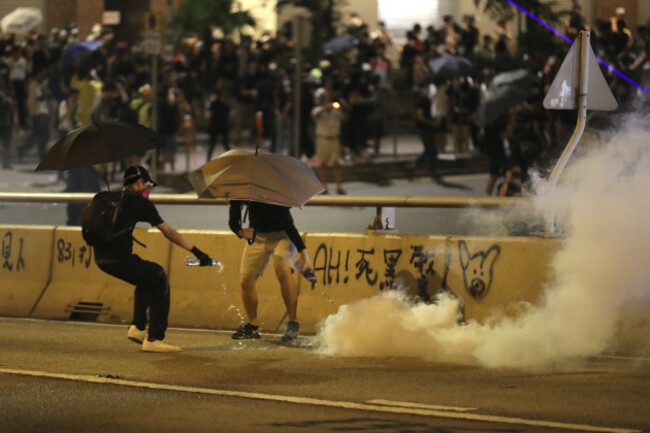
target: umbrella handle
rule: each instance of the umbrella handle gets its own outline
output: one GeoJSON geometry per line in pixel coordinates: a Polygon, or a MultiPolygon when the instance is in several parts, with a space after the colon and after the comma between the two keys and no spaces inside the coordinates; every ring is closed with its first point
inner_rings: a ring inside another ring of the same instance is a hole
{"type": "Polygon", "coordinates": [[[253,236],[252,238],[247,240],[248,244],[251,245],[255,242],[256,234],[256,232],[253,232],[253,236]]]}

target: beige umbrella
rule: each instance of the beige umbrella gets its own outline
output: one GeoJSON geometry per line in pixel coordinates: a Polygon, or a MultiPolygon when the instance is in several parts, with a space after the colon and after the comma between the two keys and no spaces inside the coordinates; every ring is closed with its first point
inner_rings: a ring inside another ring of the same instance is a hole
{"type": "Polygon", "coordinates": [[[309,199],[325,190],[323,186],[309,166],[292,157],[282,155],[238,150],[231,150],[204,165],[189,175],[189,180],[197,194],[199,198],[225,198],[229,200],[242,200],[297,207],[302,207],[309,199]]]}
{"type": "Polygon", "coordinates": [[[10,13],[4,16],[0,22],[0,27],[3,33],[24,33],[41,24],[43,20],[42,13],[40,9],[32,7],[19,7],[10,13]]]}

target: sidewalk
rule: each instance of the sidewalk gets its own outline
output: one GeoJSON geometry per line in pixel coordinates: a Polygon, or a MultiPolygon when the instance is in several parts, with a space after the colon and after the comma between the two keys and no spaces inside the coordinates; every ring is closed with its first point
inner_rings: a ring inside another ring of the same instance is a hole
{"type": "MultiPolygon", "coordinates": [[[[421,153],[423,148],[418,135],[402,135],[395,137],[390,136],[382,139],[379,156],[373,155],[364,161],[342,161],[342,182],[366,182],[383,184],[392,179],[419,177],[425,177],[429,175],[424,167],[413,170],[409,167],[421,153]]],[[[31,154],[26,156],[22,162],[13,161],[13,168],[0,170],[0,190],[14,192],[61,192],[65,187],[65,182],[57,179],[57,173],[52,171],[38,172],[33,171],[39,160],[35,155],[31,154]]],[[[188,156],[186,145],[180,143],[174,172],[158,170],[156,178],[160,185],[156,192],[189,192],[191,188],[187,178],[187,173],[198,168],[206,162],[207,152],[207,137],[203,134],[199,134],[198,141],[193,154],[188,156]]],[[[485,155],[477,153],[458,155],[444,153],[439,156],[439,174],[444,175],[483,173],[488,171],[488,163],[485,155]]],[[[119,189],[121,185],[121,172],[119,168],[115,181],[111,183],[111,188],[119,189]]],[[[213,157],[220,155],[225,150],[218,144],[213,157]]],[[[316,170],[318,166],[315,160],[305,161],[316,170]]],[[[252,146],[236,147],[242,149],[255,150],[252,146]]],[[[106,187],[102,180],[101,187],[106,187]]]]}
{"type": "MultiPolygon", "coordinates": [[[[345,160],[341,162],[343,183],[355,181],[379,183],[385,182],[390,179],[419,177],[430,175],[425,167],[420,167],[413,170],[412,165],[424,149],[418,135],[401,135],[396,137],[390,136],[382,138],[379,155],[370,155],[365,161],[357,161],[345,160]]],[[[188,191],[190,186],[186,179],[187,173],[196,169],[206,162],[207,144],[203,136],[199,135],[194,153],[188,157],[187,148],[183,145],[179,147],[174,172],[164,171],[159,171],[156,176],[161,184],[180,192],[188,191]]],[[[439,175],[471,174],[488,172],[488,161],[485,155],[476,152],[458,155],[449,152],[440,154],[438,158],[439,175]]],[[[305,160],[313,169],[317,170],[318,160],[305,160]]],[[[222,153],[224,149],[219,144],[213,153],[213,158],[222,153]]],[[[255,150],[252,146],[236,147],[240,149],[255,150]]],[[[451,137],[448,137],[447,149],[451,148],[451,137]]]]}

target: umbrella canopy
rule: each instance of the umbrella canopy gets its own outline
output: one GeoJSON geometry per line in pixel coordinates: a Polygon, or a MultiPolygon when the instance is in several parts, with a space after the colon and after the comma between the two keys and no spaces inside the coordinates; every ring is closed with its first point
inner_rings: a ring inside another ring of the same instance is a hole
{"type": "Polygon", "coordinates": [[[296,207],[302,207],[309,199],[325,190],[311,168],[297,159],[287,156],[275,154],[258,154],[254,152],[239,150],[231,150],[204,165],[189,175],[189,179],[199,198],[225,198],[229,200],[243,200],[296,207]]]}
{"type": "Polygon", "coordinates": [[[488,88],[485,99],[480,103],[475,113],[475,117],[478,124],[482,126],[491,124],[501,116],[517,105],[525,101],[535,93],[535,89],[531,87],[527,88],[514,86],[502,86],[497,88],[488,88]]]}
{"type": "Polygon", "coordinates": [[[515,106],[525,101],[536,92],[535,78],[527,69],[520,69],[499,74],[495,77],[489,86],[484,99],[480,104],[475,114],[476,120],[480,126],[490,124],[515,106]]]}
{"type": "Polygon", "coordinates": [[[469,75],[472,71],[472,64],[466,57],[450,55],[447,54],[436,58],[430,61],[429,62],[429,66],[436,75],[438,77],[444,79],[453,78],[453,77],[469,75]]]}
{"type": "Polygon", "coordinates": [[[357,38],[349,34],[344,34],[344,35],[336,37],[330,40],[323,45],[323,49],[325,53],[331,54],[350,48],[357,44],[358,42],[357,38]]]}
{"type": "Polygon", "coordinates": [[[534,81],[534,76],[526,69],[520,69],[501,73],[495,76],[489,86],[499,87],[504,85],[511,86],[526,86],[531,85],[534,81]]]}
{"type": "Polygon", "coordinates": [[[20,33],[27,32],[42,23],[43,19],[42,13],[40,9],[31,7],[19,7],[2,18],[0,25],[3,33],[20,33]]]}
{"type": "Polygon", "coordinates": [[[72,67],[75,63],[87,55],[91,53],[103,45],[102,41],[98,40],[93,40],[89,41],[84,41],[70,45],[62,54],[60,62],[60,67],[64,69],[72,67]]]}
{"type": "Polygon", "coordinates": [[[95,123],[72,131],[53,145],[40,162],[35,171],[48,170],[65,170],[90,165],[115,161],[131,155],[152,149],[162,144],[162,139],[157,133],[150,129],[139,125],[114,121],[109,122],[95,123]]]}

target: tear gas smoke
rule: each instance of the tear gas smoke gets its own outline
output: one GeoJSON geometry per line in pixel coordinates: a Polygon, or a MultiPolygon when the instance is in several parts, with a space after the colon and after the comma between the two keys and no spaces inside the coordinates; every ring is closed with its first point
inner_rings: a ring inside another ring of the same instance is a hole
{"type": "MultiPolygon", "coordinates": [[[[650,351],[650,320],[647,313],[650,302],[650,139],[649,117],[631,122],[605,145],[573,160],[555,191],[548,191],[543,182],[536,182],[536,208],[545,213],[553,208],[559,225],[568,233],[563,247],[551,261],[553,277],[538,306],[521,305],[522,313],[517,318],[492,317],[481,324],[471,320],[464,324],[457,324],[459,305],[452,296],[440,294],[434,304],[414,304],[399,290],[344,306],[324,321],[313,344],[325,354],[348,356],[414,356],[434,361],[476,364],[492,367],[545,367],[620,349],[623,333],[627,354],[648,355],[650,351]]],[[[521,224],[539,224],[539,218],[530,212],[524,214],[521,224]]],[[[497,224],[484,224],[502,231],[501,221],[491,221],[497,224]]],[[[508,214],[511,223],[522,215],[508,214]]]]}

